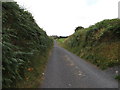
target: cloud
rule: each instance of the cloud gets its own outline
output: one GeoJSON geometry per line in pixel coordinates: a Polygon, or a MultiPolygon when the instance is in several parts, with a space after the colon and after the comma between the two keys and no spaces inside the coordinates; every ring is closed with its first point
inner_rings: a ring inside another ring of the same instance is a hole
{"type": "Polygon", "coordinates": [[[86,0],[86,4],[89,6],[93,5],[99,2],[101,0],[86,0]]]}
{"type": "Polygon", "coordinates": [[[120,0],[14,0],[16,1],[21,5],[23,6],[32,13],[36,21],[40,27],[44,29],[47,33],[49,35],[69,35],[73,33],[75,28],[75,27],[80,26],[87,27],[95,23],[104,19],[108,19],[117,18],[118,12],[118,1],[120,0]]]}

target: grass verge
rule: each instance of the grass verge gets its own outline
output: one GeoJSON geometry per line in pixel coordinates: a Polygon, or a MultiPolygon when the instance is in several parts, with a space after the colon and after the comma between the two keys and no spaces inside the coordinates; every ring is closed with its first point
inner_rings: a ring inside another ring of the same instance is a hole
{"type": "Polygon", "coordinates": [[[40,87],[41,84],[44,79],[44,72],[46,67],[47,61],[48,63],[48,58],[51,52],[51,50],[50,48],[47,52],[41,55],[41,54],[35,56],[34,60],[31,60],[34,62],[31,63],[31,67],[27,68],[26,72],[27,71],[25,74],[25,78],[19,82],[17,84],[16,88],[36,88],[40,87]]]}
{"type": "Polygon", "coordinates": [[[115,78],[116,80],[120,81],[120,75],[116,75],[115,78]]]}

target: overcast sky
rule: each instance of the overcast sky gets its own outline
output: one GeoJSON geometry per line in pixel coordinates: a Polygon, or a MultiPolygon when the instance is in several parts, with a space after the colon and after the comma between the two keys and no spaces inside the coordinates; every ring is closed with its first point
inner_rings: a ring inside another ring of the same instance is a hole
{"type": "Polygon", "coordinates": [[[18,4],[25,8],[30,12],[31,12],[38,25],[46,31],[48,35],[56,35],[61,36],[59,35],[66,36],[71,35],[73,32],[74,34],[74,29],[78,26],[89,27],[89,26],[94,24],[100,21],[105,19],[109,19],[118,18],[118,1],[120,1],[120,0],[13,0],[18,2],[18,4]]]}

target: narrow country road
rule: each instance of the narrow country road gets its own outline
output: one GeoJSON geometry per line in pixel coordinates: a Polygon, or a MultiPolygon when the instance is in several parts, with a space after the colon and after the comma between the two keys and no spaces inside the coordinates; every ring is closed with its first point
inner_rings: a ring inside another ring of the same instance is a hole
{"type": "Polygon", "coordinates": [[[64,49],[57,45],[57,43],[55,42],[53,50],[48,62],[46,71],[45,72],[45,79],[41,87],[44,88],[118,88],[118,82],[111,77],[106,73],[104,71],[100,70],[96,67],[93,65],[89,63],[84,60],[81,59],[77,56],[64,49]]]}

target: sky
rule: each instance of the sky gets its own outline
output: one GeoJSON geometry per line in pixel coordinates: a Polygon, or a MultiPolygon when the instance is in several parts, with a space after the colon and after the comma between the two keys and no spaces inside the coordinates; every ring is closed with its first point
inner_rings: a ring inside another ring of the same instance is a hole
{"type": "Polygon", "coordinates": [[[74,33],[75,28],[79,26],[82,26],[86,28],[90,26],[90,25],[94,25],[96,23],[105,19],[109,19],[118,18],[118,3],[120,0],[13,0],[15,1],[21,6],[25,8],[27,10],[32,13],[33,16],[36,21],[37,24],[49,35],[67,36],[68,36],[74,33]]]}

